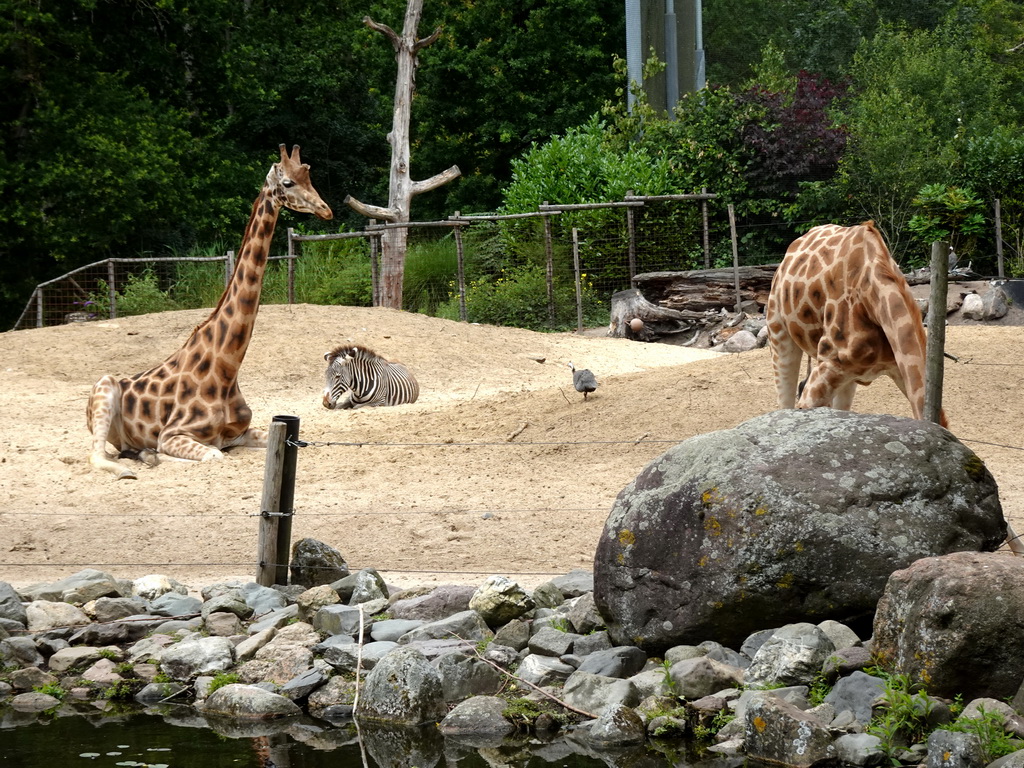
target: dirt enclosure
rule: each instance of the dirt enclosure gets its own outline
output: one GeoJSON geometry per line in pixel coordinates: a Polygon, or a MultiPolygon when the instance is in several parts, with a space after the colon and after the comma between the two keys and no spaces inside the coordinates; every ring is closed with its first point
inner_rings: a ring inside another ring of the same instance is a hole
{"type": "MultiPolygon", "coordinates": [[[[768,350],[728,355],[577,334],[540,334],[522,330],[463,324],[385,309],[271,305],[262,308],[239,382],[260,426],[279,413],[301,417],[301,438],[314,444],[299,451],[292,538],[315,537],[341,550],[352,569],[376,567],[396,586],[438,582],[481,583],[490,573],[508,575],[530,586],[575,568],[590,568],[598,537],[616,495],[646,464],[672,444],[697,434],[727,428],[775,408],[775,398],[768,350]],[[407,364],[421,382],[421,400],[408,406],[332,412],[321,407],[324,352],[350,339],[407,364]],[[567,361],[592,369],[601,385],[586,403],[572,388],[567,361]]],[[[220,462],[197,464],[167,461],[152,469],[137,464],[138,480],[120,481],[91,467],[84,413],[89,388],[102,374],[130,375],[152,366],[176,349],[209,310],[192,310],[0,334],[3,439],[0,448],[0,579],[18,585],[59,579],[85,567],[97,567],[124,578],[164,572],[194,588],[227,578],[253,578],[265,457],[262,450],[235,450],[220,462]]],[[[1024,530],[1024,420],[1020,374],[1024,358],[1024,328],[966,323],[948,327],[946,348],[961,361],[946,364],[945,403],[953,432],[984,460],[999,484],[1004,512],[1019,532],[1024,530]]],[[[910,416],[908,404],[888,378],[858,391],[855,410],[910,416]]]]}

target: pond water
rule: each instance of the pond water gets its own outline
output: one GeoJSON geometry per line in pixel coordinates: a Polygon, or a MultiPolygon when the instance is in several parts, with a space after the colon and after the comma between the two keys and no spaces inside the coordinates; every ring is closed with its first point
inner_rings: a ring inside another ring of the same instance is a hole
{"type": "MultiPolygon", "coordinates": [[[[472,743],[444,739],[433,725],[415,729],[357,729],[351,722],[335,724],[306,717],[255,723],[211,722],[185,707],[118,715],[67,713],[44,715],[18,713],[8,709],[0,713],[0,765],[21,768],[59,768],[143,766],[174,768],[397,768],[484,768],[526,766],[533,768],[607,768],[614,765],[665,768],[693,763],[691,756],[676,753],[678,742],[663,751],[650,747],[596,753],[566,737],[546,742],[527,737],[472,743]]],[[[735,768],[736,760],[700,761],[708,768],[735,768]]]]}

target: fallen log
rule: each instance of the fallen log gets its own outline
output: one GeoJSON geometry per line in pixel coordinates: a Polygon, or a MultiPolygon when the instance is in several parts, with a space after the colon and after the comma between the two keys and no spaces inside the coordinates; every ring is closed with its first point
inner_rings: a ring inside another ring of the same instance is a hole
{"type": "Polygon", "coordinates": [[[736,272],[731,268],[703,270],[650,272],[636,275],[632,280],[633,284],[649,301],[662,308],[700,313],[719,310],[724,307],[731,311],[736,307],[735,279],[738,272],[741,303],[756,301],[761,312],[767,303],[773,276],[778,264],[740,266],[736,272]]]}

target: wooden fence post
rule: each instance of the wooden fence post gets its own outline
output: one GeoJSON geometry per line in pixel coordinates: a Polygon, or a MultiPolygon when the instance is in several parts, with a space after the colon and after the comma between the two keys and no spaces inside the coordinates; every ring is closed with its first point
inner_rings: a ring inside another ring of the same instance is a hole
{"type": "Polygon", "coordinates": [[[290,227],[287,230],[288,239],[287,244],[288,268],[287,272],[288,280],[287,292],[288,298],[288,305],[295,305],[295,262],[294,229],[290,227]]]}
{"type": "Polygon", "coordinates": [[[257,565],[255,580],[260,586],[271,586],[275,583],[277,548],[279,525],[280,495],[285,444],[286,426],[283,422],[272,422],[268,430],[268,438],[262,498],[260,509],[260,522],[258,542],[257,565]]]}
{"type": "Polygon", "coordinates": [[[739,269],[738,247],[734,207],[731,203],[728,206],[728,213],[730,225],[733,259],[734,282],[735,296],[736,299],[735,310],[738,314],[741,310],[741,294],[738,267],[739,269]]]}
{"type": "Polygon", "coordinates": [[[552,229],[550,216],[543,216],[544,234],[544,242],[546,265],[546,286],[547,294],[549,323],[554,326],[555,320],[555,308],[553,282],[554,277],[553,256],[552,229]]]}
{"type": "MultiPolygon", "coordinates": [[[[635,211],[633,207],[626,207],[626,213],[627,231],[628,239],[627,248],[629,277],[631,282],[636,273],[636,243],[635,220],[635,211]]],[[[632,189],[626,194],[633,195],[632,189]]]]}
{"type": "Polygon", "coordinates": [[[295,476],[296,472],[299,426],[299,416],[274,416],[268,431],[268,442],[261,513],[256,583],[265,586],[288,583],[295,476]]]}
{"type": "Polygon", "coordinates": [[[994,202],[995,237],[997,260],[997,277],[1002,280],[1005,276],[1001,219],[1001,200],[997,197],[994,202]]]}
{"type": "Polygon", "coordinates": [[[949,248],[946,242],[937,241],[932,243],[931,258],[931,280],[927,327],[928,335],[927,342],[925,388],[924,419],[939,424],[942,405],[942,393],[944,369],[944,347],[946,327],[946,309],[947,305],[949,248]]]}
{"type": "Polygon", "coordinates": [[[573,226],[572,231],[573,255],[575,278],[575,287],[577,318],[577,332],[581,333],[583,330],[582,287],[581,283],[582,279],[581,273],[579,247],[578,229],[573,226]]]}
{"type": "MultiPolygon", "coordinates": [[[[457,254],[457,275],[459,295],[459,311],[460,321],[466,322],[468,317],[466,299],[466,289],[464,259],[464,251],[462,237],[462,226],[455,226],[454,232],[457,254]]],[[[460,211],[456,211],[455,215],[460,217],[460,211]]]]}

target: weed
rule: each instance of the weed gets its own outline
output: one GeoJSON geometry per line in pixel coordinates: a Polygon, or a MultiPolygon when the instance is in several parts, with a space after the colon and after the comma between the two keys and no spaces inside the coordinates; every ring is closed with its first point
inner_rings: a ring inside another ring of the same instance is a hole
{"type": "Polygon", "coordinates": [[[57,683],[49,683],[33,688],[36,692],[48,695],[62,701],[65,698],[67,691],[57,683]]]}
{"type": "Polygon", "coordinates": [[[133,700],[135,694],[139,688],[139,681],[132,681],[122,679],[105,688],[101,695],[105,699],[109,701],[120,702],[128,702],[133,700]]]}
{"type": "Polygon", "coordinates": [[[105,648],[98,651],[98,655],[100,658],[115,661],[119,658],[119,653],[113,649],[105,648]]]}
{"type": "Polygon", "coordinates": [[[238,683],[239,679],[238,675],[233,673],[219,672],[213,677],[208,689],[207,694],[208,696],[218,689],[227,685],[238,683]]]}
{"type": "Polygon", "coordinates": [[[885,679],[886,687],[881,706],[867,727],[867,732],[879,738],[882,751],[894,766],[899,764],[897,754],[908,746],[925,740],[931,729],[929,725],[930,717],[936,703],[922,690],[912,693],[912,685],[909,677],[905,675],[891,675],[883,672],[879,674],[885,679]]]}
{"type": "Polygon", "coordinates": [[[671,676],[671,663],[666,659],[661,662],[663,674],[663,684],[667,694],[672,697],[681,698],[677,681],[671,676]]]}
{"type": "Polygon", "coordinates": [[[812,707],[822,704],[832,688],[825,677],[824,673],[820,672],[815,676],[810,687],[808,698],[812,707]]]}
{"type": "Polygon", "coordinates": [[[987,764],[999,758],[1021,749],[1021,741],[1012,737],[1006,733],[1003,716],[997,712],[987,712],[983,707],[979,707],[979,718],[962,718],[951,724],[943,726],[944,730],[975,734],[978,738],[984,754],[984,762],[987,764]]]}

